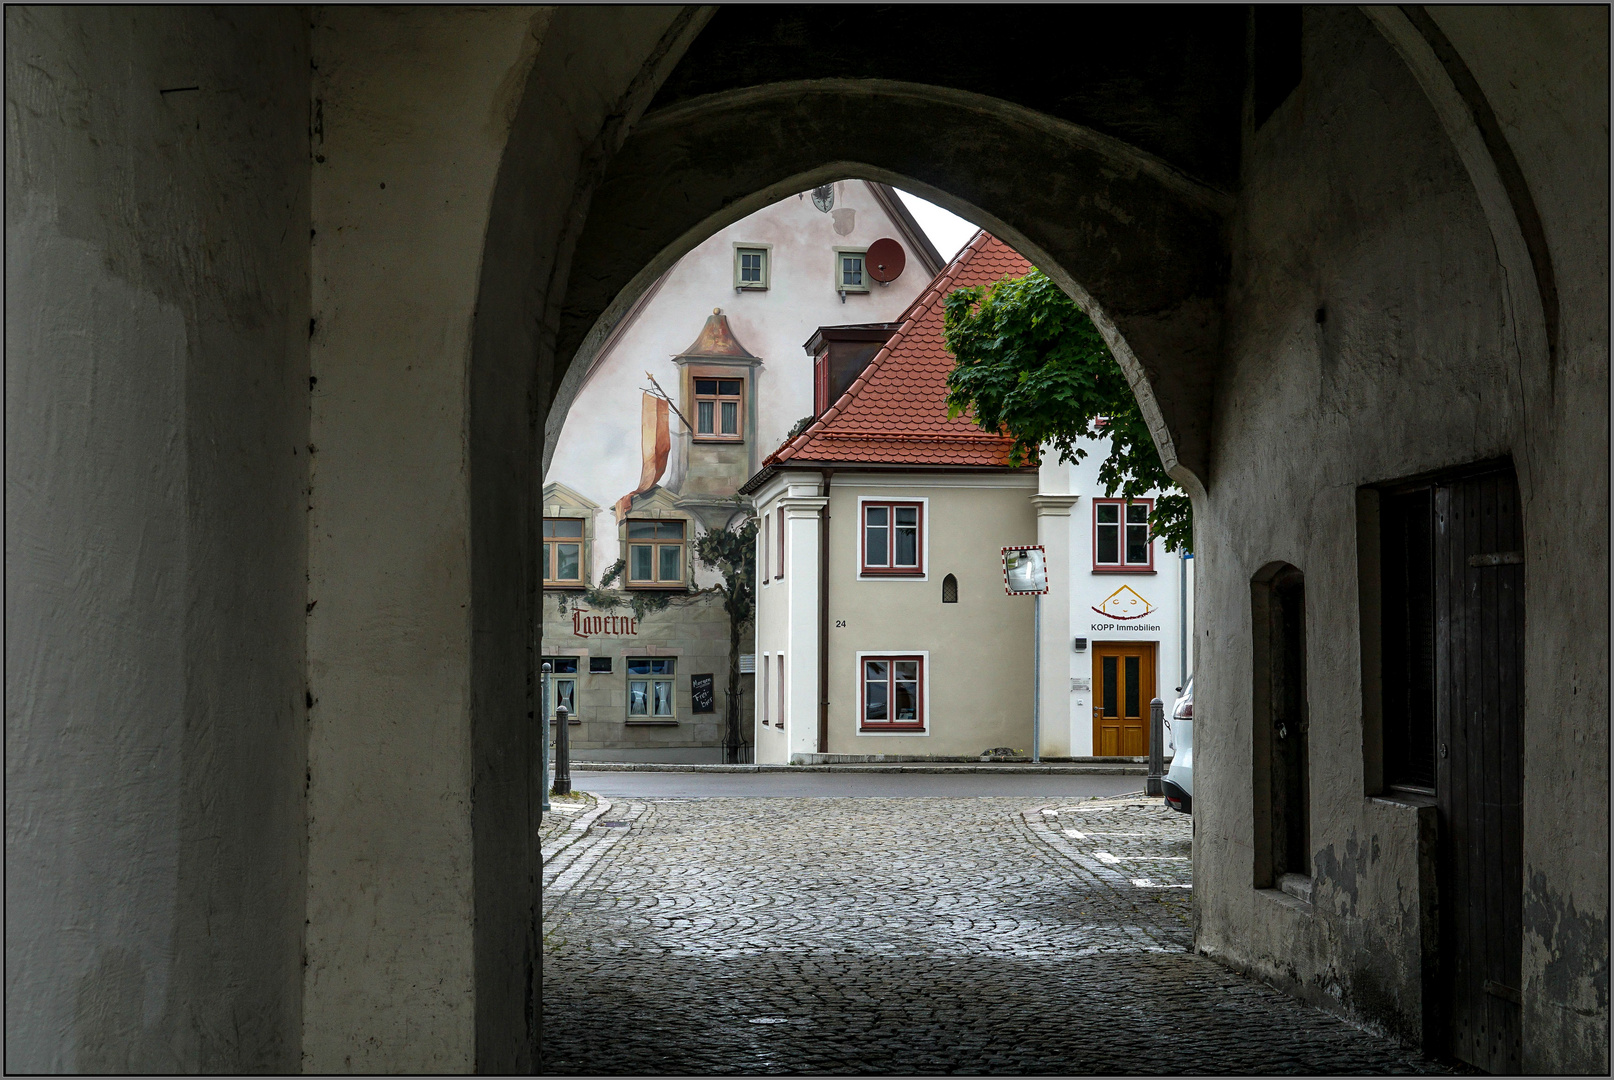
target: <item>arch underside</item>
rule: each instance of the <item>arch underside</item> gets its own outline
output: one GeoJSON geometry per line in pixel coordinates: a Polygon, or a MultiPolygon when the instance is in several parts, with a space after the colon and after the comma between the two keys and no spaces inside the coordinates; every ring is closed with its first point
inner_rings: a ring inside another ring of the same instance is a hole
{"type": "Polygon", "coordinates": [[[593,197],[570,273],[555,340],[556,373],[544,441],[551,447],[590,357],[636,297],[680,257],[716,230],[780,198],[831,179],[855,177],[901,186],[980,224],[1024,253],[1088,309],[1125,366],[1169,467],[1191,484],[1206,477],[1211,395],[1218,344],[1221,282],[1227,261],[1225,219],[1233,201],[1226,194],[1117,139],[1004,102],[946,88],[876,81],[824,80],[735,91],[685,102],[647,114],[617,154],[593,197]]]}

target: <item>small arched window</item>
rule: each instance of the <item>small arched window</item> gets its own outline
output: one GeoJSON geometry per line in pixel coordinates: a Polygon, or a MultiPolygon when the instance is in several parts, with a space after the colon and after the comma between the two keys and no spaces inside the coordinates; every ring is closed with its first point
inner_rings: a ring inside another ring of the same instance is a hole
{"type": "Polygon", "coordinates": [[[943,580],[942,589],[942,603],[958,603],[958,585],[956,577],[952,574],[947,574],[943,580]]]}

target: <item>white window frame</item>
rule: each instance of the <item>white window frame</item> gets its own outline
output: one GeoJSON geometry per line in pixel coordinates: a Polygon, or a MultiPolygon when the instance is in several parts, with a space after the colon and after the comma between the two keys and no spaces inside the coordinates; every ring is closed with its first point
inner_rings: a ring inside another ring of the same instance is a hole
{"type": "Polygon", "coordinates": [[[924,582],[929,580],[931,566],[930,541],[934,525],[928,496],[895,494],[859,495],[852,547],[853,566],[857,568],[857,580],[869,582],[879,581],[894,582],[924,582]],[[865,573],[863,566],[864,522],[864,503],[916,503],[921,505],[920,547],[921,551],[921,573],[865,573]]]}
{"type": "Polygon", "coordinates": [[[855,654],[854,683],[850,692],[851,698],[856,704],[854,715],[854,730],[857,737],[930,737],[934,724],[930,694],[930,679],[932,667],[929,650],[891,648],[876,650],[860,651],[855,654]],[[918,729],[902,729],[890,731],[864,730],[863,717],[863,690],[862,683],[865,658],[878,659],[892,657],[915,657],[921,658],[920,698],[923,727],[918,729]]]}
{"type": "Polygon", "coordinates": [[[856,293],[866,293],[870,291],[870,281],[866,255],[867,247],[836,247],[834,251],[834,283],[837,292],[856,293]],[[862,285],[843,285],[843,256],[854,255],[862,259],[862,285]]]}
{"type": "Polygon", "coordinates": [[[772,578],[769,572],[770,544],[770,525],[772,518],[772,510],[767,510],[760,515],[758,536],[759,548],[758,574],[761,585],[765,589],[771,582],[772,578]]]}
{"type": "Polygon", "coordinates": [[[733,282],[736,292],[755,291],[766,291],[771,288],[772,244],[734,242],[733,247],[733,282]],[[762,257],[762,274],[760,283],[743,281],[741,275],[741,256],[745,253],[760,253],[762,257]]]}

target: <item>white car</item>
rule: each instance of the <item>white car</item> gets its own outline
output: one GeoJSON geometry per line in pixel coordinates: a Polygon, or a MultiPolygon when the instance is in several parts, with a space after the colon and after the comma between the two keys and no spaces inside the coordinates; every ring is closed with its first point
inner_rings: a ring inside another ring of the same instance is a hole
{"type": "Polygon", "coordinates": [[[1167,723],[1168,733],[1167,747],[1172,753],[1171,765],[1162,783],[1166,804],[1176,811],[1192,814],[1193,682],[1192,676],[1185,687],[1181,688],[1170,718],[1167,723]]]}

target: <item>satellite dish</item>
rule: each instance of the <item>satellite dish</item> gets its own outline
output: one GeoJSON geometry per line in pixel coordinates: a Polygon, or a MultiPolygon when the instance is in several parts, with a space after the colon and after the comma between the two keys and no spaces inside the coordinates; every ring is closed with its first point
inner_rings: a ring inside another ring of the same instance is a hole
{"type": "Polygon", "coordinates": [[[899,277],[905,268],[906,257],[904,249],[898,241],[890,238],[882,238],[870,245],[865,255],[865,266],[870,277],[883,284],[887,284],[899,277]]]}

